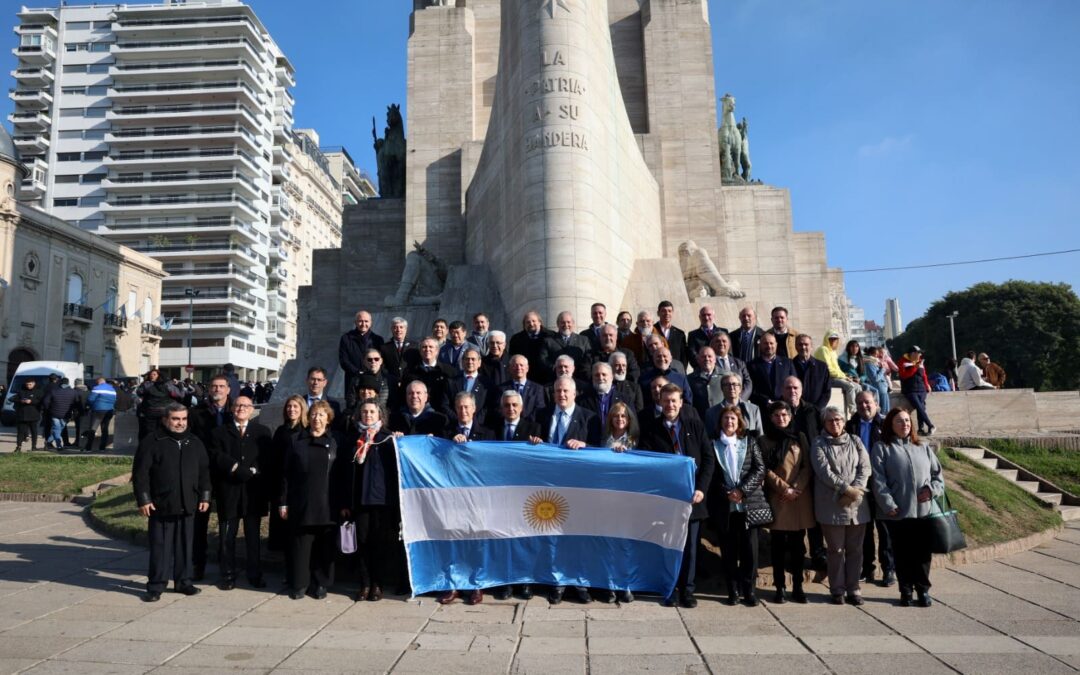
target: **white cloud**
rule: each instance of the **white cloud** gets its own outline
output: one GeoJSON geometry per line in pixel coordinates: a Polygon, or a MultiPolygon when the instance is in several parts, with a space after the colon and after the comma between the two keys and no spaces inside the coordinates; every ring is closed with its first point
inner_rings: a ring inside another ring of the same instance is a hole
{"type": "Polygon", "coordinates": [[[882,157],[890,155],[907,150],[912,146],[915,138],[915,134],[908,134],[902,137],[888,136],[877,142],[860,146],[858,150],[858,156],[863,158],[882,157]]]}

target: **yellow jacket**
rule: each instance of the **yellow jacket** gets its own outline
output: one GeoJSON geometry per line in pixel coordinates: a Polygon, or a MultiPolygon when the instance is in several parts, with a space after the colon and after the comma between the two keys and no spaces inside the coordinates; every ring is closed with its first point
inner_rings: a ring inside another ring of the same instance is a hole
{"type": "Polygon", "coordinates": [[[837,344],[837,349],[830,347],[829,340],[834,337],[839,339],[840,335],[835,331],[831,330],[826,332],[822,344],[814,351],[814,357],[826,364],[831,378],[846,380],[847,376],[841,368],[839,364],[838,354],[839,340],[837,344]]]}

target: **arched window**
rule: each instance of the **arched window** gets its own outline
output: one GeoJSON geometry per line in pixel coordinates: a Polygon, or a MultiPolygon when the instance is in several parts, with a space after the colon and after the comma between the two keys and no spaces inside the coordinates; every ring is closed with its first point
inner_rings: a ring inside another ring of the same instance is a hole
{"type": "Polygon", "coordinates": [[[83,304],[84,299],[83,294],[83,278],[78,273],[71,273],[68,278],[67,289],[67,302],[74,304],[83,304]]]}
{"type": "Polygon", "coordinates": [[[133,290],[130,290],[128,296],[127,301],[123,308],[123,314],[126,316],[131,316],[138,310],[137,297],[137,291],[133,290]]]}

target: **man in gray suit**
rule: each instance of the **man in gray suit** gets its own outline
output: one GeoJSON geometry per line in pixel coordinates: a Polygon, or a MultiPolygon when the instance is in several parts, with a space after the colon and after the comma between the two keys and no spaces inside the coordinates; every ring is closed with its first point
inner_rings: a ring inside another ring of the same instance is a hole
{"type": "Polygon", "coordinates": [[[760,410],[755,404],[741,399],[742,380],[738,374],[728,372],[722,375],[720,380],[724,396],[723,400],[708,409],[704,416],[707,432],[713,437],[718,437],[718,424],[721,410],[726,407],[734,406],[740,408],[748,435],[757,437],[762,431],[762,426],[760,410]]]}
{"type": "Polygon", "coordinates": [[[710,345],[715,352],[716,362],[716,368],[721,372],[730,372],[740,375],[742,379],[742,385],[740,397],[744,401],[748,401],[754,388],[746,363],[731,353],[731,337],[725,333],[717,333],[712,339],[710,345]]]}

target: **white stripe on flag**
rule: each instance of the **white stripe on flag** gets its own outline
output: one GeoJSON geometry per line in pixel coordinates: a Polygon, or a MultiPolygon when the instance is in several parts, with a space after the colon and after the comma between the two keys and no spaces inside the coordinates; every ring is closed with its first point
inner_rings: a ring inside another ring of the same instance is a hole
{"type": "Polygon", "coordinates": [[[670,498],[642,493],[599,489],[532,486],[497,486],[464,488],[421,488],[401,490],[405,543],[429,540],[454,540],[508,538],[559,535],[601,536],[646,541],[668,549],[683,550],[691,504],[670,498]]]}

